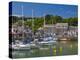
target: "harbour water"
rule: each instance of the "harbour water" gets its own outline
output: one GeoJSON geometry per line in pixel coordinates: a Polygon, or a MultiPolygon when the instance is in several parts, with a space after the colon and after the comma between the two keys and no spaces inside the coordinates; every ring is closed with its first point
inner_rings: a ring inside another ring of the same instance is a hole
{"type": "Polygon", "coordinates": [[[57,56],[70,55],[74,55],[78,54],[78,42],[76,41],[58,41],[53,44],[49,45],[42,45],[38,48],[36,48],[28,50],[13,50],[12,53],[12,57],[15,58],[27,58],[31,57],[29,58],[34,57],[39,57],[52,56],[57,56]]]}

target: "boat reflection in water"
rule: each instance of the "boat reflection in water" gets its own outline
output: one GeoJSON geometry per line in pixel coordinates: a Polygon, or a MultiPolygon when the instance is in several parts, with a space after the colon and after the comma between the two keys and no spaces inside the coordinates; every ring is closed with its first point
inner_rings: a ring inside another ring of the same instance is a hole
{"type": "Polygon", "coordinates": [[[12,52],[13,58],[21,58],[32,57],[36,57],[49,56],[55,56],[68,55],[73,55],[77,54],[78,50],[77,52],[78,48],[77,43],[76,41],[65,41],[65,43],[62,42],[64,41],[58,41],[54,44],[44,44],[40,45],[40,47],[39,48],[35,48],[27,49],[27,46],[25,49],[21,50],[20,49],[18,50],[13,50],[12,52]]]}

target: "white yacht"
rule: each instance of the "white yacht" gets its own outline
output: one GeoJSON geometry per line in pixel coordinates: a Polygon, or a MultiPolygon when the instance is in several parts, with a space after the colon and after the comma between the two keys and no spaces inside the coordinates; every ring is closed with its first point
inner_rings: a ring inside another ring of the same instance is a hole
{"type": "Polygon", "coordinates": [[[41,44],[50,44],[55,43],[58,39],[57,38],[53,36],[54,37],[50,36],[47,36],[42,38],[43,41],[39,42],[41,44]]]}

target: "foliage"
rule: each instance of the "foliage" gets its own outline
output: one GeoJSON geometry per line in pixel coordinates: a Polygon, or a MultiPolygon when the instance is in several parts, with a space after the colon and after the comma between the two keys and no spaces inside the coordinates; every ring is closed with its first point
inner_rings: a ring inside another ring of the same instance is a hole
{"type": "MultiPolygon", "coordinates": [[[[25,26],[29,26],[30,28],[34,27],[34,31],[36,31],[38,28],[43,27],[44,23],[44,18],[45,18],[45,22],[46,24],[50,24],[63,23],[67,23],[71,26],[78,26],[78,18],[76,17],[66,18],[64,19],[60,16],[55,16],[51,15],[47,14],[49,15],[45,15],[45,17],[35,17],[33,19],[30,17],[23,17],[24,19],[24,24],[25,26]],[[32,25],[32,21],[34,20],[33,24],[35,25],[33,27],[32,25]]],[[[21,19],[22,21],[22,17],[18,17],[14,16],[12,17],[13,19],[12,18],[13,22],[12,23],[20,22],[21,19]]]]}

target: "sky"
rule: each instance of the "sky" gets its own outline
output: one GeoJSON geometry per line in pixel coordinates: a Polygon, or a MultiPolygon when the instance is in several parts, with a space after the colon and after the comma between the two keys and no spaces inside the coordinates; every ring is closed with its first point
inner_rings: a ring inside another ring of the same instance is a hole
{"type": "MultiPolygon", "coordinates": [[[[22,15],[27,17],[31,17],[32,15],[32,9],[33,11],[33,16],[35,17],[39,17],[43,16],[47,14],[50,14],[55,16],[56,15],[60,16],[64,18],[77,17],[78,15],[78,6],[76,5],[68,5],[54,4],[50,4],[36,3],[22,2],[12,2],[12,6],[8,7],[10,8],[10,12],[11,12],[11,8],[12,8],[12,15],[22,16],[22,15]],[[22,8],[23,6],[23,9],[22,8]],[[23,14],[22,12],[23,11],[23,14]]],[[[11,13],[10,13],[10,14],[11,14],[11,13]]]]}

